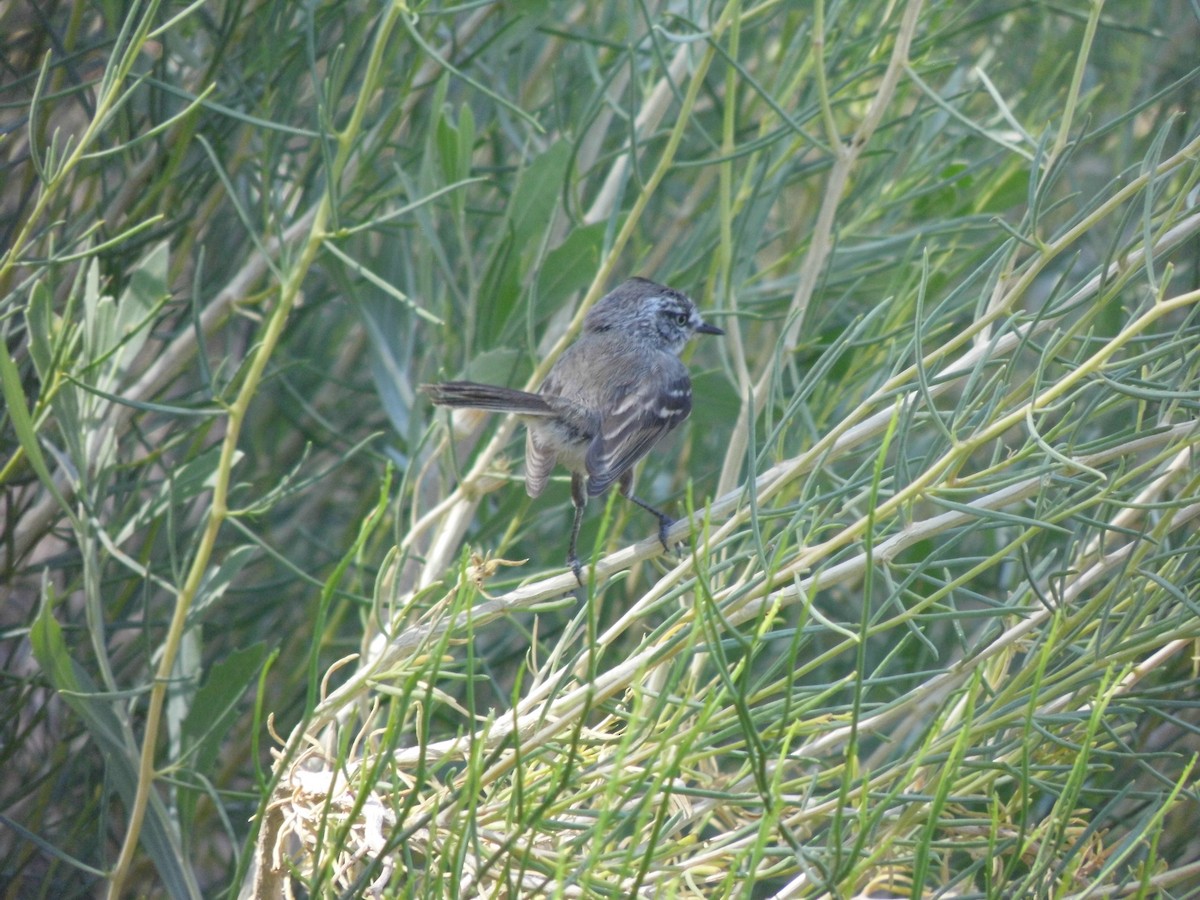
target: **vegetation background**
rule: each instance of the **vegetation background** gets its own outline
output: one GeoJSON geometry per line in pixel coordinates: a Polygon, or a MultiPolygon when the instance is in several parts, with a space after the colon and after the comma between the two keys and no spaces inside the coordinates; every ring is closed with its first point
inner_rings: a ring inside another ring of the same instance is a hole
{"type": "Polygon", "coordinates": [[[1200,608],[1200,239],[1200,6],[1195,2],[828,0],[423,3],[51,2],[0,8],[2,503],[0,507],[0,879],[7,897],[279,895],[285,888],[314,896],[1199,896],[1200,608]],[[413,389],[442,376],[534,384],[603,291],[637,273],[686,289],[730,334],[694,348],[694,417],[640,476],[640,493],[691,517],[680,557],[661,556],[647,517],[618,503],[594,505],[580,544],[596,564],[580,593],[561,566],[569,514],[565,484],[531,504],[519,486],[521,443],[513,422],[430,410],[413,389]]]}

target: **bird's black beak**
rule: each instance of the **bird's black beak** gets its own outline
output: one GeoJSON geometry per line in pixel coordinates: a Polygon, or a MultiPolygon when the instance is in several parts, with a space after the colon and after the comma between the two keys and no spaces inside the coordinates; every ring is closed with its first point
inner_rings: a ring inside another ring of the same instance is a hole
{"type": "Polygon", "coordinates": [[[724,330],[714,325],[707,323],[703,323],[694,330],[699,333],[714,335],[723,335],[725,334],[724,330]]]}

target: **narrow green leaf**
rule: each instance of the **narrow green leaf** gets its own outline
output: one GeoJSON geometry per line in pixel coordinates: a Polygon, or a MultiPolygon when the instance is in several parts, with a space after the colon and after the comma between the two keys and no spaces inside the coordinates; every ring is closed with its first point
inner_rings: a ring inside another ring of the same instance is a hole
{"type": "MultiPolygon", "coordinates": [[[[108,779],[126,805],[131,805],[138,790],[140,757],[126,721],[118,713],[115,701],[97,698],[94,682],[72,658],[49,602],[44,601],[30,631],[30,639],[35,659],[60,697],[81,720],[104,757],[108,779]]],[[[201,897],[198,884],[180,845],[177,827],[157,792],[152,790],[142,837],[143,844],[172,897],[201,897]]]]}
{"type": "Polygon", "coordinates": [[[559,246],[549,252],[541,264],[537,284],[537,297],[538,309],[535,319],[540,322],[563,305],[572,293],[587,288],[599,265],[607,224],[602,222],[591,225],[578,227],[571,231],[559,246]]]}
{"type": "Polygon", "coordinates": [[[117,368],[121,369],[131,362],[144,345],[149,335],[149,326],[156,311],[169,295],[167,283],[168,244],[164,241],[156,245],[136,266],[130,275],[129,282],[118,300],[114,325],[114,338],[123,343],[117,368]]]}
{"type": "Polygon", "coordinates": [[[196,692],[190,711],[183,724],[185,750],[192,754],[192,767],[202,774],[210,774],[222,741],[236,717],[236,703],[253,684],[259,670],[269,651],[266,643],[260,642],[247,647],[237,649],[213,665],[205,682],[196,692]]]}
{"type": "MultiPolygon", "coordinates": [[[[236,649],[213,665],[206,680],[195,692],[189,710],[182,723],[181,734],[183,758],[189,761],[191,770],[207,779],[213,772],[221,746],[238,717],[238,702],[254,682],[269,652],[267,645],[261,642],[244,648],[236,649]]],[[[185,835],[193,832],[192,823],[200,793],[193,791],[183,791],[180,795],[180,818],[185,835]]]]}
{"type": "Polygon", "coordinates": [[[53,358],[52,338],[54,327],[53,299],[43,280],[39,279],[31,286],[29,302],[25,310],[25,322],[28,335],[28,343],[29,351],[39,378],[43,385],[48,381],[53,358]]]}
{"type": "Polygon", "coordinates": [[[481,293],[489,299],[479,310],[479,327],[477,337],[486,346],[511,337],[505,330],[511,323],[528,268],[538,257],[538,251],[544,244],[547,229],[551,227],[561,194],[564,180],[571,157],[571,149],[567,142],[561,140],[531,162],[522,173],[516,188],[508,203],[506,221],[500,227],[503,237],[497,241],[481,286],[481,293]]]}
{"type": "Polygon", "coordinates": [[[15,363],[9,353],[6,342],[0,341],[0,385],[11,422],[19,443],[36,475],[64,509],[68,509],[67,503],[55,484],[43,455],[21,385],[21,378],[15,363]]]}
{"type": "Polygon", "coordinates": [[[189,612],[189,623],[199,622],[204,611],[221,597],[239,573],[260,552],[257,547],[250,545],[242,545],[231,550],[217,569],[208,573],[202,583],[192,607],[189,612]]]}

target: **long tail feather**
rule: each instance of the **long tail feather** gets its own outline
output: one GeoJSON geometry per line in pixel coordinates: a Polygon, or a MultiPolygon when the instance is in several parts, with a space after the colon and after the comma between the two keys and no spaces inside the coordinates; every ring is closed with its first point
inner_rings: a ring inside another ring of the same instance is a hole
{"type": "Polygon", "coordinates": [[[489,385],[466,381],[454,381],[442,383],[420,385],[419,390],[427,395],[434,404],[456,408],[467,408],[539,416],[552,415],[553,412],[544,399],[539,395],[511,388],[489,385]]]}

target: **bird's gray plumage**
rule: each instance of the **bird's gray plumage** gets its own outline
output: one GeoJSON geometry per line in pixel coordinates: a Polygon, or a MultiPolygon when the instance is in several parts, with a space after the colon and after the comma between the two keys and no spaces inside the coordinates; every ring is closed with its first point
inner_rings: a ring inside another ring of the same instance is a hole
{"type": "Polygon", "coordinates": [[[691,377],[678,355],[695,333],[724,334],[722,330],[705,322],[688,295],[640,277],[625,281],[595,304],[585,317],[581,335],[556,361],[537,393],[470,382],[451,382],[421,387],[439,405],[509,412],[520,416],[526,426],[526,491],[533,498],[542,493],[557,462],[572,472],[572,496],[576,509],[569,560],[578,578],[581,572],[573,549],[586,497],[600,495],[616,482],[626,496],[659,517],[662,542],[671,519],[629,494],[633,466],[664,436],[688,417],[692,408],[691,377]]]}

